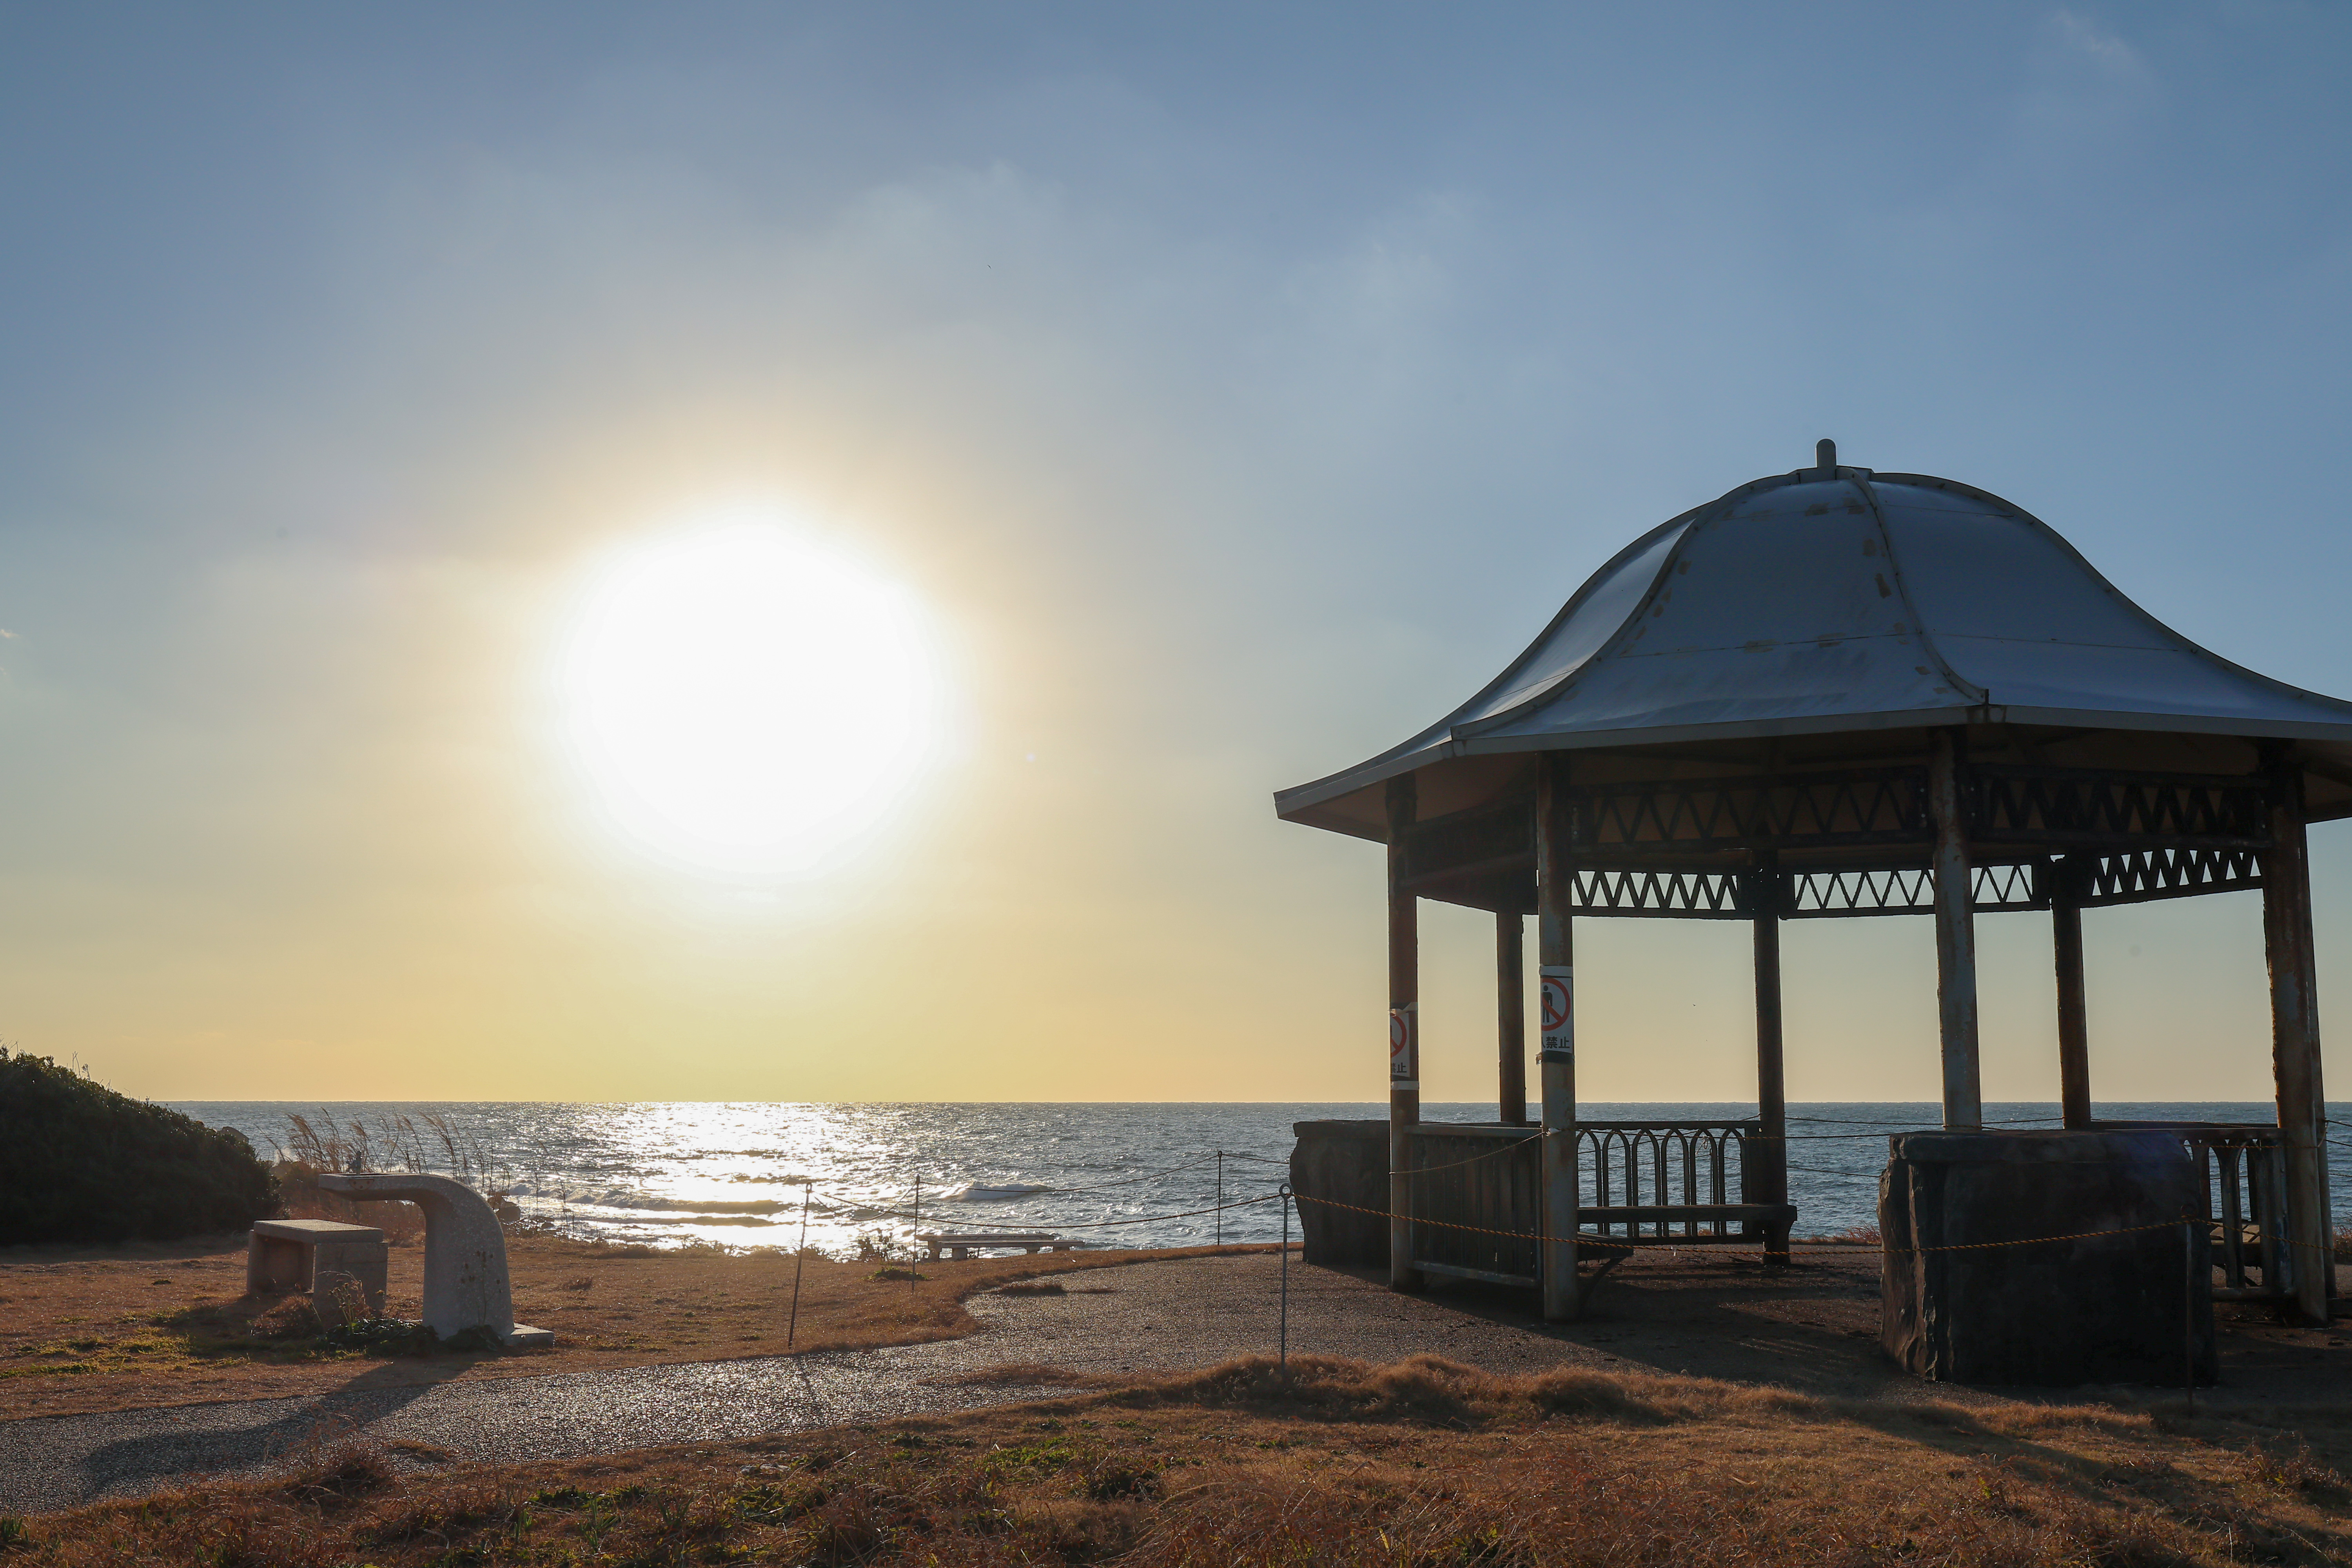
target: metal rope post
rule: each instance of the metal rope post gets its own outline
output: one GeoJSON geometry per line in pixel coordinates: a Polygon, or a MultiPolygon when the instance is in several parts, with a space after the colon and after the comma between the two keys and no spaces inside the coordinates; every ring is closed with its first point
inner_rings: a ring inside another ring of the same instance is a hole
{"type": "Polygon", "coordinates": [[[1284,1382],[1287,1383],[1287,1271],[1292,1188],[1285,1182],[1278,1191],[1282,1201],[1283,1234],[1280,1253],[1280,1319],[1279,1367],[1284,1382]]]}
{"type": "Polygon", "coordinates": [[[803,1212],[801,1224],[799,1247],[796,1251],[795,1276],[787,1344],[788,1352],[793,1349],[796,1337],[797,1311],[806,1256],[806,1233],[810,1206],[813,1200],[813,1183],[804,1182],[803,1212]]]}

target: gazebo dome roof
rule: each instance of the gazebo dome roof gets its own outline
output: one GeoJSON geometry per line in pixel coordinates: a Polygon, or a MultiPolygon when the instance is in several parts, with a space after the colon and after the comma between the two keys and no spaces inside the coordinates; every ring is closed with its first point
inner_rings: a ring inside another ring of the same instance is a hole
{"type": "Polygon", "coordinates": [[[2252,772],[2255,739],[2303,740],[2311,817],[2352,814],[2352,705],[2260,676],[2198,647],[2129,601],[2053,530],[2013,504],[1956,480],[1838,466],[1824,442],[1822,466],[1755,480],[1649,531],[1594,573],[1529,647],[1483,689],[1428,730],[1355,767],[1276,795],[1280,816],[1371,837],[1385,837],[1380,784],[1402,773],[1420,774],[1424,811],[1459,809],[1518,791],[1533,752],[1612,752],[1612,771],[1683,772],[1788,763],[1808,751],[1824,761],[1916,754],[1935,727],[2000,725],[2053,760],[2111,761],[2207,773],[2252,772]]]}

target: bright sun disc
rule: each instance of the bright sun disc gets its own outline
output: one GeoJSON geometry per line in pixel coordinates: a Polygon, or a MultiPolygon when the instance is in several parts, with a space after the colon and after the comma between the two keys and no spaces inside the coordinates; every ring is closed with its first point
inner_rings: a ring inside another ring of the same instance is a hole
{"type": "Polygon", "coordinates": [[[617,557],[593,584],[565,659],[563,684],[572,737],[613,814],[628,832],[667,856],[709,871],[755,875],[811,870],[854,846],[899,802],[924,762],[937,727],[935,664],[917,606],[908,591],[769,521],[710,527],[644,546],[617,557]]]}

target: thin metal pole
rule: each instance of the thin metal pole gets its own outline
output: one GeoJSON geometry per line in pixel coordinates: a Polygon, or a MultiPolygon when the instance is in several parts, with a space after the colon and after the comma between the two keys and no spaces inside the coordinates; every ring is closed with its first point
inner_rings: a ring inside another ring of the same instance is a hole
{"type": "Polygon", "coordinates": [[[1282,1376],[1287,1381],[1287,1259],[1288,1256],[1292,1189],[1286,1183],[1280,1187],[1283,1216],[1283,1238],[1280,1252],[1280,1322],[1279,1363],[1282,1376]]]}
{"type": "Polygon", "coordinates": [[[1216,1198],[1215,1225],[1216,1246],[1223,1246],[1222,1229],[1223,1191],[1222,1167],[1223,1155],[1221,1149],[1216,1153],[1216,1198]]]}
{"type": "Polygon", "coordinates": [[[804,1199],[796,1258],[795,1275],[787,1346],[788,1352],[793,1348],[796,1339],[797,1313],[806,1256],[806,1234],[810,1206],[813,1200],[813,1184],[804,1182],[804,1199]]]}
{"type": "Polygon", "coordinates": [[[910,1226],[909,1260],[908,1268],[910,1296],[915,1293],[918,1275],[917,1256],[920,1245],[917,1236],[919,1225],[920,1173],[918,1167],[914,1173],[910,1226]]]}

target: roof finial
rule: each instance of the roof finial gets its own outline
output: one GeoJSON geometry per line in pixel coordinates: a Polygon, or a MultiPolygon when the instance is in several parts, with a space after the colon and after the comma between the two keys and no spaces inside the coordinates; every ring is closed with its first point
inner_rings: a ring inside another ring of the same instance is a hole
{"type": "Polygon", "coordinates": [[[1836,446],[1833,439],[1822,438],[1817,441],[1817,467],[1826,474],[1833,472],[1837,466],[1836,446]]]}

